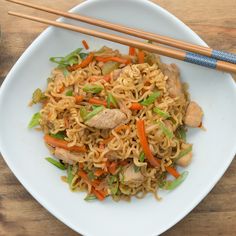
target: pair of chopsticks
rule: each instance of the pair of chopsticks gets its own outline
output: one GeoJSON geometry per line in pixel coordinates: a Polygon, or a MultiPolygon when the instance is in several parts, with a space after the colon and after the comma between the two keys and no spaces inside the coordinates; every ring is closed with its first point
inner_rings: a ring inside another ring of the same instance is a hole
{"type": "Polygon", "coordinates": [[[72,13],[66,12],[18,0],[7,0],[7,1],[32,8],[54,14],[77,20],[94,25],[116,31],[161,44],[167,45],[182,50],[177,50],[173,48],[165,47],[143,42],[136,40],[102,32],[68,24],[56,21],[53,21],[37,17],[15,12],[9,11],[8,14],[16,16],[34,21],[51,25],[73,31],[100,38],[144,50],[180,60],[223,71],[236,73],[236,55],[234,54],[216,50],[206,47],[196,45],[178,40],[172,38],[151,33],[108,22],[72,13]]]}

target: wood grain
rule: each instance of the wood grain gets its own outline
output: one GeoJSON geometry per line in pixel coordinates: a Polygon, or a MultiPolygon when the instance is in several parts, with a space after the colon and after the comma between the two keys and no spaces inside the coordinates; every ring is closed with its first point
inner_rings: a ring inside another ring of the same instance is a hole
{"type": "MultiPolygon", "coordinates": [[[[74,236],[78,234],[73,231],[55,218],[37,202],[30,195],[18,181],[9,169],[1,157],[0,159],[0,236],[25,236],[40,235],[74,236]]],[[[235,1],[229,0],[177,0],[155,0],[154,2],[160,5],[178,17],[202,37],[212,48],[229,51],[236,53],[236,12],[235,1]]],[[[187,216],[163,235],[169,236],[188,235],[236,235],[236,160],[234,160],[225,174],[206,198],[187,216]]],[[[10,10],[26,12],[35,15],[55,19],[55,16],[42,13],[32,9],[25,10],[25,8],[13,5],[1,0],[0,3],[0,18],[2,37],[0,47],[0,85],[10,69],[23,52],[38,35],[41,32],[45,29],[45,25],[34,23],[20,19],[9,17],[6,12],[10,10]]],[[[39,3],[53,7],[56,1],[56,7],[61,10],[66,10],[81,2],[80,0],[57,0],[53,1],[47,0],[30,0],[29,2],[39,3]]]]}

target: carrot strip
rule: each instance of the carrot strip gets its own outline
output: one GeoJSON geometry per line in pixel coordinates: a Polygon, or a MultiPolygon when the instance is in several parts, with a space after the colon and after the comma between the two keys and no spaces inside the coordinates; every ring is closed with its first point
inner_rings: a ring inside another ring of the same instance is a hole
{"type": "Polygon", "coordinates": [[[59,93],[63,93],[65,90],[65,86],[63,86],[59,89],[59,93]]]}
{"type": "Polygon", "coordinates": [[[108,167],[108,171],[112,174],[114,175],[117,169],[117,167],[118,163],[116,162],[112,162],[108,167]]]}
{"type": "Polygon", "coordinates": [[[103,201],[105,199],[106,195],[107,195],[105,191],[99,190],[94,189],[96,188],[92,188],[91,192],[101,201],[103,201]]]}
{"type": "Polygon", "coordinates": [[[141,104],[137,103],[132,103],[130,107],[128,108],[131,110],[142,110],[143,108],[143,106],[141,104]]]}
{"type": "Polygon", "coordinates": [[[143,50],[139,50],[138,55],[138,62],[139,64],[144,63],[144,54],[143,50]]]}
{"type": "Polygon", "coordinates": [[[69,126],[69,121],[68,117],[64,117],[64,119],[65,127],[68,128],[69,126]]]}
{"type": "Polygon", "coordinates": [[[97,169],[96,171],[95,169],[94,175],[98,177],[99,177],[104,174],[106,173],[106,171],[102,169],[97,169]]]}
{"type": "Polygon", "coordinates": [[[55,138],[49,135],[45,135],[44,138],[45,142],[50,145],[54,147],[57,147],[65,149],[70,151],[79,152],[86,152],[86,150],[85,146],[74,146],[68,147],[68,143],[67,141],[55,138]]]}
{"type": "Polygon", "coordinates": [[[136,124],[137,130],[137,134],[139,138],[140,142],[141,145],[145,154],[145,155],[152,166],[157,167],[161,166],[160,165],[159,161],[154,157],[149,147],[148,142],[146,135],[145,130],[144,120],[138,120],[136,124]]]}
{"type": "Polygon", "coordinates": [[[177,178],[181,175],[177,172],[177,170],[172,167],[169,166],[165,167],[165,168],[169,174],[170,174],[176,178],[177,178]]]}
{"type": "Polygon", "coordinates": [[[82,169],[84,168],[84,164],[83,163],[79,163],[79,168],[82,169]]]}
{"type": "Polygon", "coordinates": [[[107,82],[110,82],[111,78],[111,76],[109,75],[105,75],[103,79],[107,82]]]}
{"type": "Polygon", "coordinates": [[[76,95],[75,98],[76,103],[78,104],[83,101],[84,97],[80,95],[76,95]]]}
{"type": "Polygon", "coordinates": [[[92,61],[94,57],[94,53],[90,53],[85,59],[86,60],[83,60],[80,64],[72,65],[74,66],[69,66],[66,68],[70,71],[73,71],[80,68],[83,68],[89,65],[92,61]]]}
{"type": "Polygon", "coordinates": [[[106,101],[94,98],[91,98],[87,101],[91,104],[100,105],[107,106],[107,102],[106,101]]]}
{"type": "Polygon", "coordinates": [[[85,49],[88,50],[89,48],[88,43],[84,40],[82,40],[82,43],[85,49]]]}
{"type": "Polygon", "coordinates": [[[112,134],[111,136],[105,139],[102,139],[104,140],[100,142],[103,144],[108,144],[114,137],[112,134]]]}
{"type": "Polygon", "coordinates": [[[130,46],[129,49],[129,54],[130,56],[134,56],[135,54],[135,48],[130,46]]]}
{"type": "Polygon", "coordinates": [[[128,64],[129,62],[129,60],[125,58],[115,57],[104,57],[98,56],[95,58],[97,61],[104,62],[112,61],[124,64],[128,64]]]}
{"type": "Polygon", "coordinates": [[[115,130],[117,133],[124,129],[127,129],[128,127],[128,125],[123,125],[125,124],[121,125],[115,128],[115,130]]]}

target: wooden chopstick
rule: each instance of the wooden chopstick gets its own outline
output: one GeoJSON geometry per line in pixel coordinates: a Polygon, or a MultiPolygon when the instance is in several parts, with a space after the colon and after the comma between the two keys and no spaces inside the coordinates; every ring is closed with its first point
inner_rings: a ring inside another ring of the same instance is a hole
{"type": "Polygon", "coordinates": [[[72,13],[66,12],[30,3],[19,0],[7,0],[7,1],[21,5],[22,5],[43,11],[73,19],[88,23],[94,25],[113,30],[148,40],[162,44],[188,51],[206,56],[214,58],[218,60],[226,61],[232,63],[236,64],[236,55],[234,54],[221,51],[212,49],[207,47],[196,45],[175,39],[166,36],[158,35],[153,33],[147,32],[116,24],[115,24],[97,19],[92,18],[72,13]]]}
{"type": "Polygon", "coordinates": [[[84,34],[93,36],[107,40],[118,43],[137,48],[165,56],[200,65],[211,68],[224,71],[236,73],[236,65],[226,62],[222,61],[218,61],[212,58],[207,57],[192,53],[188,53],[170,48],[160,47],[162,46],[141,42],[136,40],[115,35],[102,32],[89,29],[60,22],[56,21],[53,21],[16,12],[9,11],[8,14],[31,20],[33,21],[40,22],[46,24],[51,25],[73,31],[82,33],[84,34]]]}

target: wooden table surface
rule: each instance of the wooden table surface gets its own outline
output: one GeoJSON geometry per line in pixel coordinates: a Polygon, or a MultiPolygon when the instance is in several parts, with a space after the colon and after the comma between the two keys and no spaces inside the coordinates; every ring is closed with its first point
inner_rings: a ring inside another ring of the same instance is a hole
{"type": "MultiPolygon", "coordinates": [[[[59,221],[40,205],[25,189],[18,181],[0,155],[0,235],[4,236],[13,235],[21,236],[43,235],[72,236],[79,235],[59,221]]],[[[236,4],[235,0],[164,0],[156,0],[155,2],[168,10],[179,18],[196,32],[213,48],[224,50],[236,53],[236,4]]],[[[236,235],[236,160],[234,160],[222,178],[206,198],[190,213],[181,221],[162,235],[236,235]]],[[[7,10],[20,10],[26,12],[26,10],[22,8],[0,0],[0,21],[2,32],[2,42],[0,45],[0,86],[9,71],[16,61],[24,51],[45,27],[45,25],[33,23],[32,22],[7,16],[7,10]]],[[[81,2],[81,0],[30,0],[29,2],[39,3],[64,10],[66,10],[81,2]]],[[[27,13],[38,14],[35,10],[28,9],[27,13]]],[[[40,16],[47,16],[43,13],[39,13],[40,16]]],[[[49,16],[50,19],[55,19],[55,16],[49,16]]]]}

